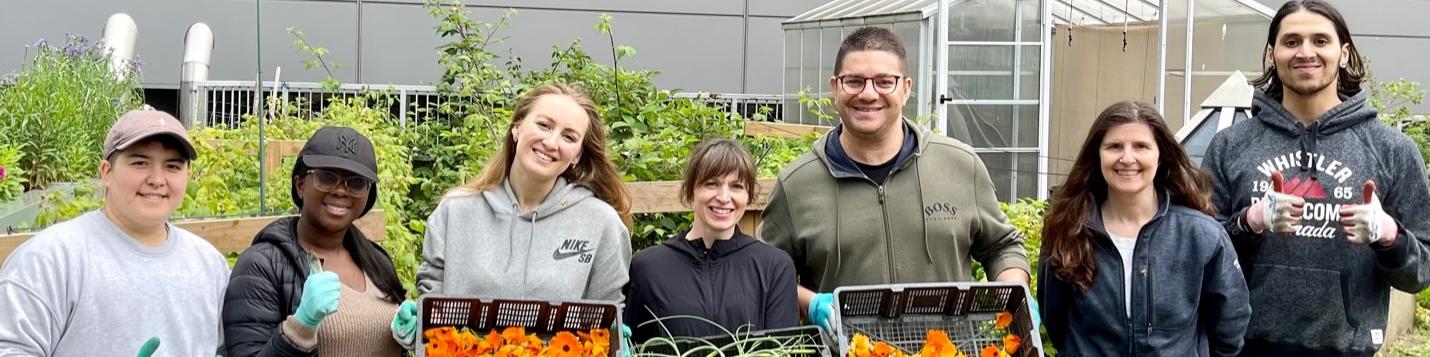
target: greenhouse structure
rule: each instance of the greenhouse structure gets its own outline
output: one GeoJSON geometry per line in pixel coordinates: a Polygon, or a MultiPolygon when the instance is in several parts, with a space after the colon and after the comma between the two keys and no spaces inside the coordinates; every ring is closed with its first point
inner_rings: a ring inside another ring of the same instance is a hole
{"type": "Polygon", "coordinates": [[[822,119],[800,104],[800,98],[829,97],[834,58],[844,35],[864,26],[884,26],[895,32],[906,45],[908,75],[914,79],[913,93],[903,113],[910,118],[930,119],[932,129],[972,145],[988,167],[1001,201],[1047,197],[1050,188],[1062,182],[1094,118],[1105,107],[1121,100],[1138,100],[1156,104],[1175,132],[1199,110],[1195,109],[1232,74],[1239,71],[1250,79],[1261,75],[1265,33],[1274,10],[1251,0],[835,0],[784,22],[784,120],[804,124],[833,125],[837,119],[822,119]]]}

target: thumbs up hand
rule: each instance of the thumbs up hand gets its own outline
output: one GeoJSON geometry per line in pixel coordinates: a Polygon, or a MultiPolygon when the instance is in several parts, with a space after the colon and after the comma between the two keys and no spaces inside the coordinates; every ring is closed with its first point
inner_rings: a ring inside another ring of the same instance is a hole
{"type": "Polygon", "coordinates": [[[1389,215],[1384,212],[1376,191],[1376,187],[1373,181],[1367,180],[1363,186],[1363,196],[1364,204],[1356,205],[1345,205],[1340,208],[1340,222],[1343,227],[1347,240],[1356,245],[1361,245],[1378,242],[1383,246],[1393,245],[1398,233],[1398,224],[1389,215]]]}
{"type": "Polygon", "coordinates": [[[1284,177],[1280,171],[1272,172],[1271,179],[1272,188],[1265,193],[1261,199],[1246,211],[1246,221],[1249,227],[1256,233],[1260,233],[1269,227],[1274,233],[1287,234],[1294,233],[1299,229],[1305,203],[1304,198],[1284,192],[1284,177]]]}

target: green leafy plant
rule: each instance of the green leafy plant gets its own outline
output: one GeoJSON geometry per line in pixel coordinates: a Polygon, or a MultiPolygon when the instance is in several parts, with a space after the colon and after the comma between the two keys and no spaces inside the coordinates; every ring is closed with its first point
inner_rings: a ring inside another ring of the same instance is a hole
{"type": "Polygon", "coordinates": [[[322,68],[326,75],[321,84],[322,88],[329,90],[336,90],[341,85],[341,81],[334,74],[333,70],[345,68],[344,64],[334,62],[330,64],[326,57],[329,51],[326,48],[314,46],[305,39],[303,32],[292,27],[287,27],[288,34],[294,38],[293,44],[302,52],[313,57],[313,59],[303,61],[306,70],[311,70],[314,68],[322,68]]]}
{"type": "Polygon", "coordinates": [[[143,96],[137,84],[139,62],[135,61],[122,72],[126,75],[121,79],[111,73],[108,52],[101,43],[91,41],[82,36],[70,35],[62,45],[53,45],[43,40],[26,48],[27,57],[12,86],[0,87],[0,119],[0,143],[19,147],[22,154],[16,168],[23,169],[26,189],[43,188],[54,182],[75,181],[96,176],[101,143],[111,124],[126,111],[140,107],[143,96]],[[28,57],[32,47],[34,56],[28,57]]]}
{"type": "MultiPolygon", "coordinates": [[[[496,65],[501,57],[493,48],[506,39],[499,35],[516,13],[509,11],[491,24],[473,20],[460,2],[445,3],[435,0],[427,0],[424,4],[438,23],[433,29],[448,42],[438,47],[438,61],[445,69],[437,88],[450,100],[436,110],[455,119],[451,123],[431,122],[416,125],[419,138],[414,147],[422,154],[415,166],[414,216],[429,214],[443,193],[479,171],[502,141],[517,97],[531,88],[553,82],[577,84],[591,94],[605,121],[611,158],[626,181],[679,180],[685,159],[695,144],[707,137],[732,137],[744,141],[758,160],[761,176],[774,176],[782,166],[809,149],[810,138],[797,140],[747,137],[742,134],[745,118],[689,98],[676,98],[671,91],[657,89],[653,83],[656,72],[619,68],[620,61],[636,55],[635,49],[619,44],[614,37],[615,29],[610,15],[601,15],[594,26],[612,46],[610,66],[591,58],[578,38],[565,46],[553,46],[550,65],[543,68],[524,69],[519,58],[507,56],[503,65],[496,65]]],[[[655,244],[688,227],[691,221],[686,213],[637,214],[631,240],[636,250],[655,244]]],[[[424,222],[412,221],[407,225],[420,233],[424,222]]]]}
{"type": "Polygon", "coordinates": [[[48,192],[42,198],[41,209],[36,218],[35,223],[37,227],[44,227],[76,217],[86,212],[98,209],[102,202],[102,191],[98,184],[91,182],[82,182],[75,186],[73,192],[66,192],[62,190],[53,190],[48,192]]]}
{"type": "Polygon", "coordinates": [[[0,144],[0,203],[9,202],[18,199],[24,191],[25,173],[18,165],[24,154],[19,147],[14,145],[0,144]]]}

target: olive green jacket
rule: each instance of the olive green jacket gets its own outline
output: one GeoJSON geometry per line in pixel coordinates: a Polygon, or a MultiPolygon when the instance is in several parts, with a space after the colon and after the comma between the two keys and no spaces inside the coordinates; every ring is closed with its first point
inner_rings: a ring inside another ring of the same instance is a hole
{"type": "Polygon", "coordinates": [[[941,135],[930,135],[929,130],[905,119],[905,145],[882,187],[866,177],[838,144],[839,125],[814,143],[813,148],[783,168],[774,187],[759,230],[760,239],[789,253],[795,264],[802,285],[818,292],[829,292],[840,286],[874,284],[963,281],[972,280],[972,258],[983,264],[990,278],[1007,269],[1030,270],[1021,234],[1012,227],[998,205],[988,171],[969,145],[941,135]]]}

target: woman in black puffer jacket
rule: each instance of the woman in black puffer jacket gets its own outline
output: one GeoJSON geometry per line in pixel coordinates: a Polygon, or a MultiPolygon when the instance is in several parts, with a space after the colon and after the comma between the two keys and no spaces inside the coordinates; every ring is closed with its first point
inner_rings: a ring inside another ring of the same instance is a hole
{"type": "Polygon", "coordinates": [[[352,223],[376,204],[376,163],[370,140],[350,128],[325,127],[314,134],[300,153],[293,170],[293,201],[300,210],[300,216],[276,220],[262,230],[234,267],[225,298],[222,315],[227,356],[400,356],[403,350],[389,327],[406,295],[388,255],[380,246],[366,238],[352,223]]]}

